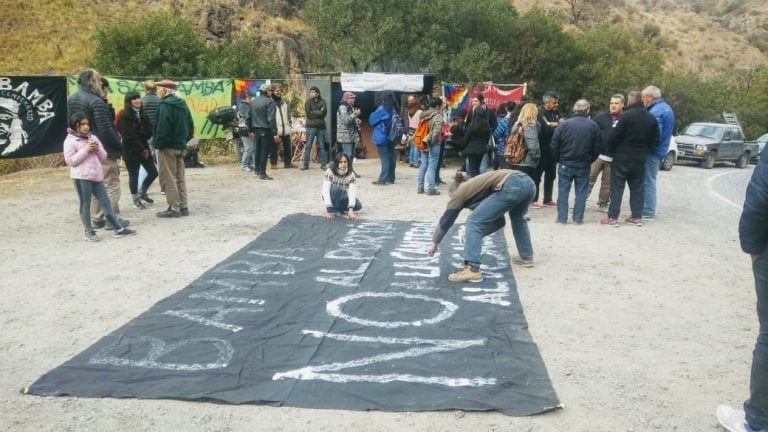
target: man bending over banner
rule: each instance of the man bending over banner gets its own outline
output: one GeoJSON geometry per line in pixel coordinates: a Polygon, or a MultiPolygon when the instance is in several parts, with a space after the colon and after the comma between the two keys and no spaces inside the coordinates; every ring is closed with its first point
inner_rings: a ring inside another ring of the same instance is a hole
{"type": "Polygon", "coordinates": [[[502,169],[488,172],[468,179],[465,173],[458,172],[449,192],[451,197],[434,233],[432,242],[427,249],[427,255],[431,256],[438,250],[438,245],[454,223],[462,209],[469,208],[473,210],[466,222],[466,237],[464,243],[464,268],[448,276],[449,281],[460,282],[480,282],[484,279],[480,268],[480,258],[482,250],[482,238],[493,233],[505,225],[504,214],[509,213],[516,245],[519,255],[512,260],[523,267],[533,267],[533,251],[527,222],[525,215],[536,191],[536,186],[528,175],[519,171],[502,169]]]}

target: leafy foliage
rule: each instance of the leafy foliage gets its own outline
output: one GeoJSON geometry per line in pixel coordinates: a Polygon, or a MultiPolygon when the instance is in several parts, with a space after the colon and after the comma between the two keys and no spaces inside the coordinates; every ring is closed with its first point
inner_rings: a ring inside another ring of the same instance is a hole
{"type": "Polygon", "coordinates": [[[206,50],[204,42],[196,33],[195,26],[187,19],[164,12],[159,12],[144,18],[133,21],[117,21],[97,29],[94,35],[96,49],[92,60],[95,68],[112,75],[141,77],[148,76],[179,77],[197,77],[200,69],[199,63],[206,50]]]}
{"type": "Polygon", "coordinates": [[[251,78],[269,78],[280,79],[284,77],[285,72],[275,56],[260,49],[254,41],[249,39],[240,39],[228,44],[217,45],[209,47],[203,58],[200,68],[201,74],[210,77],[233,77],[246,79],[251,78]]]}

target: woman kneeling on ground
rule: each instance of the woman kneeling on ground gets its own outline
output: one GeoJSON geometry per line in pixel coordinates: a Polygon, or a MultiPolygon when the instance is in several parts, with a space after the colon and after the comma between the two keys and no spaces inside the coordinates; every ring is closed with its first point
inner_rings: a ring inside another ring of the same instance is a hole
{"type": "Polygon", "coordinates": [[[504,214],[509,213],[514,237],[519,256],[513,260],[516,264],[526,267],[533,267],[533,252],[528,225],[525,215],[535,193],[535,185],[529,176],[520,171],[503,169],[489,172],[468,179],[465,173],[458,172],[449,192],[451,197],[434,233],[432,242],[427,249],[427,255],[432,256],[438,250],[438,245],[454,223],[462,209],[468,208],[473,210],[465,224],[466,231],[463,251],[464,268],[448,276],[449,281],[460,282],[481,282],[483,277],[480,267],[483,237],[493,233],[505,225],[504,214]]]}
{"type": "Polygon", "coordinates": [[[348,156],[344,153],[337,153],[331,165],[325,172],[325,177],[322,188],[322,195],[326,208],[326,213],[325,218],[328,220],[333,220],[337,212],[343,213],[347,213],[348,218],[353,221],[357,219],[355,212],[361,210],[362,206],[360,202],[357,198],[357,187],[355,183],[356,177],[352,167],[352,163],[348,156]]]}

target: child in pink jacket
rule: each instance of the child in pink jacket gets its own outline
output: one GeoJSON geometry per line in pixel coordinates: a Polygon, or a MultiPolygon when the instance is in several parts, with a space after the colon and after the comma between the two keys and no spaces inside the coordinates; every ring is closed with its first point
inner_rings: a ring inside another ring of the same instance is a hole
{"type": "Polygon", "coordinates": [[[114,237],[121,238],[135,234],[135,231],[126,228],[115,214],[113,210],[103,182],[104,177],[101,162],[107,158],[107,154],[98,138],[90,133],[90,122],[87,116],[81,113],[75,113],[71,118],[67,136],[63,144],[65,161],[70,168],[70,176],[73,180],[76,191],[78,195],[80,208],[79,212],[81,220],[85,228],[85,241],[97,242],[101,239],[96,235],[92,225],[90,211],[91,195],[95,196],[100,203],[108,221],[114,229],[114,237]]]}

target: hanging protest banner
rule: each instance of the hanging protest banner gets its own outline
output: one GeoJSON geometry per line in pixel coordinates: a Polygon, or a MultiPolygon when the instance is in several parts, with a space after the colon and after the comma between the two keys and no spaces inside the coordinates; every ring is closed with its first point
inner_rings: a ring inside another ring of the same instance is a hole
{"type": "Polygon", "coordinates": [[[384,91],[388,90],[406,92],[422,92],[424,89],[424,75],[420,74],[414,74],[370,73],[347,73],[341,72],[341,86],[343,91],[354,91],[358,92],[371,91],[384,91]]]}
{"type": "Polygon", "coordinates": [[[234,80],[234,84],[235,98],[236,105],[239,105],[241,99],[241,95],[244,91],[248,91],[252,96],[257,96],[259,92],[259,87],[267,81],[264,80],[234,80]]]}
{"type": "MultiPolygon", "coordinates": [[[[208,113],[220,106],[230,106],[232,102],[232,79],[208,79],[202,80],[177,81],[177,93],[187,104],[193,117],[195,128],[195,138],[220,138],[224,136],[222,126],[211,123],[207,118],[208,113]]],[[[124,108],[124,97],[127,92],[133,90],[144,94],[143,81],[130,80],[105,76],[110,84],[111,91],[108,96],[108,100],[114,107],[117,114],[124,108]]],[[[70,94],[77,90],[77,76],[69,76],[68,81],[70,94]]]]}
{"type": "Polygon", "coordinates": [[[526,84],[518,84],[504,85],[504,87],[512,87],[507,90],[500,89],[498,85],[491,83],[486,83],[481,87],[476,87],[470,88],[469,86],[447,83],[443,83],[443,94],[448,102],[450,113],[452,118],[458,113],[463,110],[468,109],[469,100],[478,93],[482,93],[484,97],[485,102],[488,107],[495,110],[503,103],[511,101],[519,103],[525,94],[527,86],[526,84]]]}
{"type": "Polygon", "coordinates": [[[0,158],[20,158],[62,152],[63,141],[66,135],[67,121],[66,90],[66,80],[62,77],[38,77],[6,76],[0,78],[0,158]]]}
{"type": "Polygon", "coordinates": [[[356,410],[415,411],[460,409],[478,411],[497,410],[509,415],[532,415],[561,407],[523,313],[502,230],[483,239],[484,282],[460,284],[448,281],[445,275],[463,266],[464,225],[455,225],[445,238],[440,254],[430,258],[424,253],[435,226],[430,222],[368,220],[329,224],[321,216],[291,214],[249,244],[193,281],[189,286],[167,298],[30,385],[24,392],[36,395],[160,398],[356,410]]]}

